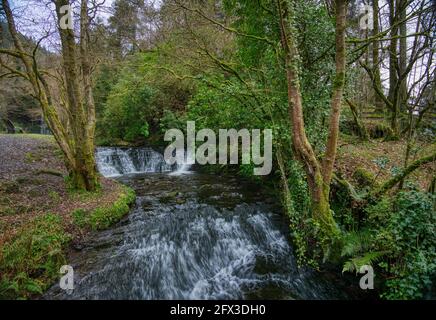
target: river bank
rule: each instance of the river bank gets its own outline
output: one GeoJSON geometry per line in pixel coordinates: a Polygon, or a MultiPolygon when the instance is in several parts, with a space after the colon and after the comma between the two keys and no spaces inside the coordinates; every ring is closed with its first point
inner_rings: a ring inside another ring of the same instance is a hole
{"type": "Polygon", "coordinates": [[[131,190],[113,180],[101,178],[101,190],[95,193],[77,193],[69,191],[65,180],[66,172],[60,152],[51,136],[26,134],[24,135],[0,135],[0,215],[0,298],[29,298],[42,293],[59,275],[59,268],[66,260],[66,248],[79,245],[93,229],[104,229],[128,212],[128,206],[135,198],[131,190]]]}

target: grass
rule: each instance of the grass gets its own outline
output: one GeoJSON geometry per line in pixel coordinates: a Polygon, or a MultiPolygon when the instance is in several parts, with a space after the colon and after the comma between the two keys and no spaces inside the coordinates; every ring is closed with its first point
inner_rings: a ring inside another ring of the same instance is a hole
{"type": "Polygon", "coordinates": [[[112,204],[105,207],[101,207],[94,210],[90,212],[80,209],[76,210],[72,213],[75,224],[80,227],[88,227],[94,230],[101,230],[105,229],[109,227],[114,223],[120,220],[129,210],[129,206],[133,202],[135,198],[135,194],[132,189],[127,187],[123,187],[123,190],[119,198],[112,204]]]}
{"type": "Polygon", "coordinates": [[[54,141],[54,137],[51,135],[36,134],[24,133],[10,134],[0,133],[0,136],[4,135],[5,136],[19,137],[24,138],[41,139],[50,141],[54,141]]]}

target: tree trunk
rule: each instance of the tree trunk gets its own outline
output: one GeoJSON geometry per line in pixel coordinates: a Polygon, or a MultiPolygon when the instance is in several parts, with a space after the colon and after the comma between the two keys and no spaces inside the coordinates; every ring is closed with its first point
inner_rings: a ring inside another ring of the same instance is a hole
{"type": "Polygon", "coordinates": [[[382,195],[399,183],[403,180],[410,174],[420,167],[421,166],[426,164],[432,162],[436,161],[436,152],[434,152],[434,153],[430,155],[417,160],[412,163],[402,171],[402,172],[386,182],[381,186],[375,190],[370,194],[373,196],[378,197],[382,195]]]}
{"type": "MultiPolygon", "coordinates": [[[[374,42],[373,41],[372,59],[374,74],[374,80],[376,83],[377,87],[382,87],[381,82],[380,68],[379,47],[379,42],[376,38],[374,42]]],[[[379,27],[379,0],[373,0],[373,35],[375,36],[380,32],[379,27]]],[[[380,96],[375,91],[375,111],[378,113],[383,113],[384,109],[384,103],[380,96]]]]}
{"type": "MultiPolygon", "coordinates": [[[[74,150],[75,154],[75,163],[70,169],[70,175],[73,186],[78,189],[85,189],[89,191],[94,191],[98,186],[98,178],[94,156],[95,107],[93,102],[90,75],[90,67],[88,59],[88,32],[89,24],[87,12],[87,0],[82,0],[81,4],[80,27],[80,55],[78,54],[73,30],[66,28],[59,28],[61,39],[63,66],[66,82],[66,87],[71,129],[75,138],[74,150]],[[79,60],[81,63],[81,75],[79,71],[79,60]]],[[[58,0],[56,3],[56,10],[59,22],[62,16],[60,12],[61,7],[69,4],[69,0],[58,0]]]]}
{"type": "MultiPolygon", "coordinates": [[[[14,18],[8,0],[2,0],[3,7],[7,20],[10,33],[16,50],[13,55],[21,60],[25,69],[25,73],[18,71],[16,72],[30,82],[35,96],[38,100],[41,106],[45,120],[64,155],[66,166],[69,172],[71,185],[74,189],[93,191],[99,186],[94,156],[95,109],[92,97],[89,63],[87,59],[89,54],[87,45],[88,39],[82,34],[87,34],[89,27],[89,20],[87,12],[88,0],[83,0],[81,4],[81,56],[78,57],[74,34],[71,29],[62,29],[58,23],[62,48],[62,56],[67,98],[66,107],[68,118],[68,124],[62,123],[58,109],[54,106],[49,87],[39,70],[36,59],[26,52],[16,29],[14,18]],[[79,57],[82,63],[81,71],[78,64],[79,57]]],[[[65,5],[70,5],[68,0],[55,0],[58,22],[61,19],[60,8],[65,5]]]]}
{"type": "Polygon", "coordinates": [[[335,70],[336,73],[333,85],[333,94],[331,104],[331,111],[328,137],[325,156],[323,162],[323,176],[325,184],[328,186],[330,185],[333,172],[337,149],[337,143],[339,132],[339,123],[345,79],[346,54],[345,41],[346,15],[346,8],[347,10],[346,0],[336,0],[336,9],[335,44],[336,48],[335,63],[336,63],[335,70]]]}
{"type": "Polygon", "coordinates": [[[14,124],[9,119],[5,118],[3,120],[5,127],[6,125],[7,133],[10,134],[15,134],[16,132],[16,130],[14,124]]]}
{"type": "Polygon", "coordinates": [[[334,84],[334,89],[331,104],[332,108],[330,118],[326,155],[322,164],[318,160],[314,151],[306,136],[303,115],[303,110],[298,70],[298,50],[296,44],[296,37],[288,20],[290,12],[286,1],[277,0],[281,38],[281,44],[285,57],[288,95],[288,107],[290,120],[292,124],[292,147],[297,158],[303,165],[311,194],[312,206],[314,220],[320,225],[320,237],[324,250],[328,250],[329,245],[336,240],[339,234],[339,230],[335,222],[330,208],[329,195],[330,185],[336,153],[339,128],[339,120],[345,76],[345,38],[346,4],[344,0],[336,0],[336,74],[334,84]]]}
{"type": "Polygon", "coordinates": [[[390,26],[392,27],[390,35],[391,38],[389,48],[389,87],[388,100],[392,103],[392,107],[390,117],[390,124],[394,135],[398,135],[398,123],[397,125],[398,117],[398,91],[397,87],[398,81],[398,75],[397,71],[399,67],[398,62],[397,51],[398,38],[397,40],[398,32],[398,27],[396,24],[398,20],[398,14],[399,0],[389,0],[389,8],[390,14],[389,18],[390,26]]]}
{"type": "MultiPolygon", "coordinates": [[[[399,102],[400,110],[403,112],[407,111],[407,78],[406,74],[407,62],[407,22],[400,23],[399,33],[400,37],[399,52],[399,72],[401,79],[399,90],[399,102]]],[[[407,14],[407,4],[408,0],[400,0],[399,7],[399,18],[401,21],[406,20],[407,14]]]]}
{"type": "Polygon", "coordinates": [[[362,140],[369,140],[369,135],[367,131],[358,114],[356,105],[351,101],[349,99],[345,99],[345,100],[349,106],[358,132],[357,132],[359,136],[362,140]]]}

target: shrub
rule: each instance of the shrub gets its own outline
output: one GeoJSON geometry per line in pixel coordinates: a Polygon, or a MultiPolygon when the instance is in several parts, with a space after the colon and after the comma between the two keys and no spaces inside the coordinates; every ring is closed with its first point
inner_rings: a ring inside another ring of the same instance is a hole
{"type": "Polygon", "coordinates": [[[369,187],[373,185],[375,181],[375,177],[372,173],[365,169],[360,167],[358,167],[353,174],[353,177],[357,182],[360,186],[365,187],[369,187]]]}
{"type": "Polygon", "coordinates": [[[412,190],[400,192],[394,199],[384,198],[366,208],[367,218],[365,227],[358,232],[350,233],[344,237],[345,241],[343,256],[352,257],[344,265],[344,271],[353,271],[363,264],[370,264],[378,268],[378,273],[385,279],[382,297],[389,299],[421,299],[427,291],[431,289],[432,281],[436,273],[436,235],[435,213],[433,209],[433,203],[435,196],[429,193],[412,190]]]}

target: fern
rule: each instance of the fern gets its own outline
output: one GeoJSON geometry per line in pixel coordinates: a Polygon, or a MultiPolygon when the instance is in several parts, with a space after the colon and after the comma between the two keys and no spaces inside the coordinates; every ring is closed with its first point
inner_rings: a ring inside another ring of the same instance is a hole
{"type": "Polygon", "coordinates": [[[344,239],[344,243],[341,254],[342,258],[346,256],[350,257],[362,254],[371,250],[371,234],[369,230],[362,230],[360,231],[353,231],[345,235],[344,239]]]}
{"type": "Polygon", "coordinates": [[[388,253],[387,251],[374,251],[372,252],[368,252],[361,256],[353,258],[345,263],[342,272],[351,272],[356,271],[356,273],[359,271],[362,266],[367,265],[372,265],[378,262],[382,257],[388,253]]]}

